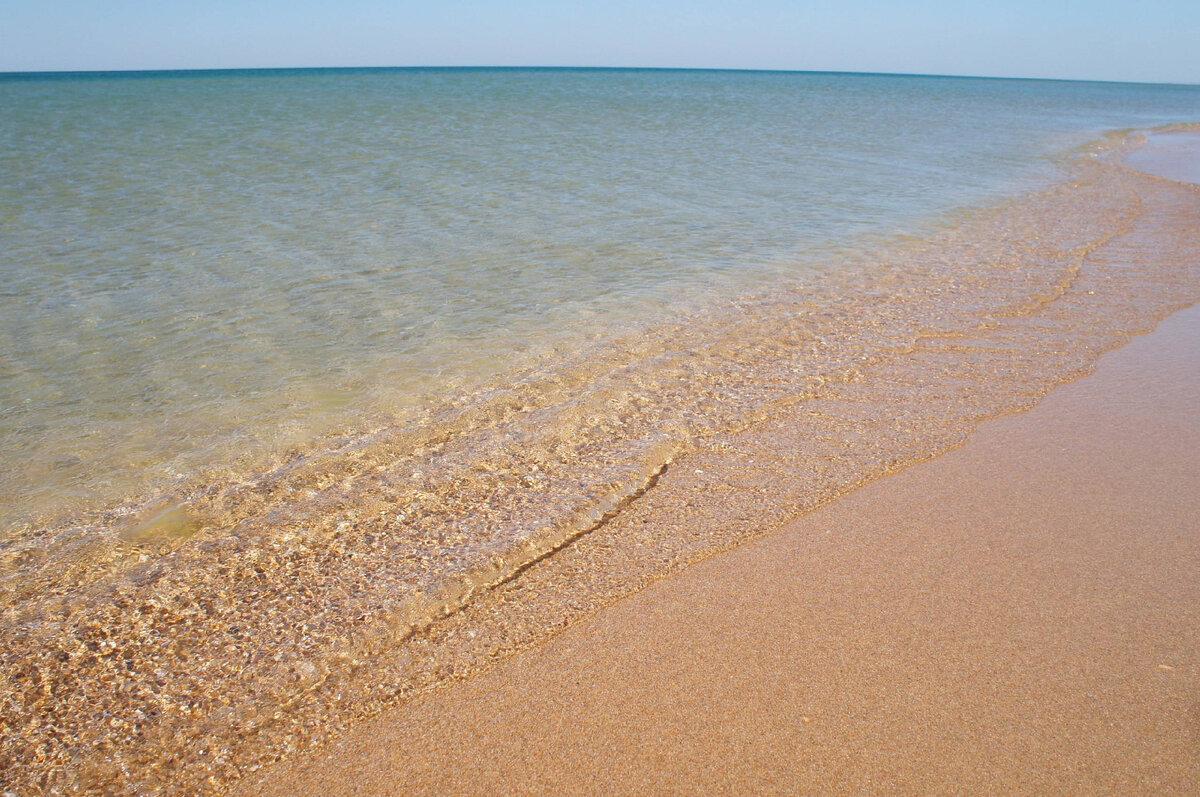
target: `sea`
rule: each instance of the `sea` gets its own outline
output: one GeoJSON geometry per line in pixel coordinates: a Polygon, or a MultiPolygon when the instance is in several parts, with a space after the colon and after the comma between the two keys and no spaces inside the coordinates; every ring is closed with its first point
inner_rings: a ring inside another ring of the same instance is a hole
{"type": "Polygon", "coordinates": [[[783,518],[955,444],[985,418],[1024,408],[1058,383],[1087,371],[1097,355],[1196,299],[1194,189],[1125,168],[1119,158],[1145,140],[1200,121],[1200,86],[797,72],[613,69],[399,68],[0,74],[0,632],[9,679],[1,766],[20,789],[189,790],[236,778],[305,740],[520,647],[664,574],[768,530],[783,518]],[[498,599],[552,566],[562,570],[542,591],[498,599]]]}
{"type": "Polygon", "coordinates": [[[253,468],[285,449],[337,431],[369,427],[621,331],[763,289],[815,266],[836,266],[841,251],[875,237],[914,231],[945,213],[1035,184],[1050,174],[1054,157],[1111,129],[1149,126],[1198,116],[1200,92],[1196,87],[777,72],[555,69],[351,69],[0,75],[0,523],[7,527],[105,506],[222,468],[253,468]]]}

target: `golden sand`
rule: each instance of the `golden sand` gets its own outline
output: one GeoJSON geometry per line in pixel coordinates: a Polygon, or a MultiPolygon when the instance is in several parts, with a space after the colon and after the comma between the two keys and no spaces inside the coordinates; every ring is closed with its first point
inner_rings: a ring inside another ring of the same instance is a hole
{"type": "Polygon", "coordinates": [[[1010,202],[965,213],[918,240],[893,241],[859,265],[845,263],[807,286],[752,300],[598,351],[429,418],[426,426],[382,429],[297,458],[267,473],[230,475],[191,493],[118,508],[76,523],[27,529],[0,548],[0,655],[7,678],[0,686],[0,785],[22,792],[90,791],[189,793],[217,791],[283,757],[306,751],[430,689],[480,672],[672,573],[756,538],[864,484],[954,448],[988,419],[1029,408],[1056,386],[1088,372],[1098,356],[1200,298],[1200,188],[1130,171],[1108,156],[1127,146],[1119,141],[1064,163],[1064,182],[1010,202]]]}
{"type": "Polygon", "coordinates": [[[1102,360],[1095,374],[1055,391],[1031,412],[986,423],[963,447],[879,481],[799,519],[780,532],[697,565],[676,578],[661,581],[471,681],[421,697],[357,726],[338,743],[243,783],[240,794],[287,795],[498,793],[739,793],[1195,794],[1200,782],[1200,335],[1200,308],[1192,308],[1102,360]]]}

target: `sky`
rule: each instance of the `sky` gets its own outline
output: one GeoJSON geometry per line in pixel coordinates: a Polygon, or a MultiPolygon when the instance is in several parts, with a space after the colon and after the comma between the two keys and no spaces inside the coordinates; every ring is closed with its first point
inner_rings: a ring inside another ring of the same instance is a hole
{"type": "Polygon", "coordinates": [[[170,69],[263,67],[499,65],[684,67],[884,72],[1159,82],[1200,83],[1200,0],[914,0],[910,2],[779,0],[417,0],[341,0],[0,0],[0,71],[170,69]]]}

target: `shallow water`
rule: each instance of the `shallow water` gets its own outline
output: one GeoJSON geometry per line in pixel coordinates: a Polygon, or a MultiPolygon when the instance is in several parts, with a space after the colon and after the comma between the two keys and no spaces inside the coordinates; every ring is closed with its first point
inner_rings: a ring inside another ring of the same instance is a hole
{"type": "Polygon", "coordinates": [[[1145,172],[1177,180],[1200,184],[1200,132],[1176,131],[1149,135],[1145,144],[1129,154],[1126,160],[1131,166],[1145,172]]]}
{"type": "Polygon", "coordinates": [[[922,229],[947,211],[1047,179],[1050,158],[1108,128],[1149,125],[1197,116],[1200,91],[1184,87],[812,74],[593,70],[312,70],[302,71],[0,77],[0,270],[0,524],[12,527],[204,482],[216,472],[251,471],[326,433],[388,423],[503,375],[626,330],[790,279],[876,237],[922,229]]]}
{"type": "MultiPolygon", "coordinates": [[[[0,698],[2,782],[23,788],[193,791],[222,784],[406,695],[478,669],[664,574],[775,527],[789,516],[955,444],[983,419],[1023,408],[1165,314],[1198,298],[1196,189],[1127,170],[1117,160],[1141,138],[1101,135],[1089,125],[1200,117],[1196,89],[840,76],[486,70],[102,78],[105,90],[140,98],[139,79],[166,96],[265,81],[283,96],[294,81],[361,81],[387,94],[406,81],[434,81],[430,102],[473,86],[476,106],[549,95],[543,114],[503,117],[541,144],[521,147],[485,114],[454,123],[427,112],[427,159],[458,153],[449,204],[373,196],[371,158],[262,163],[267,138],[230,163],[298,185],[262,205],[306,207],[315,221],[246,238],[254,203],[205,188],[190,211],[196,224],[224,201],[243,204],[210,230],[209,266],[132,269],[150,281],[129,281],[111,264],[80,277],[74,300],[100,293],[156,331],[91,371],[62,355],[60,383],[89,375],[96,402],[119,378],[163,368],[161,416],[143,407],[100,428],[81,400],[23,404],[21,434],[37,436],[33,413],[60,411],[100,441],[95,453],[61,465],[89,512],[53,510],[12,526],[0,549],[0,635],[7,681],[0,698]],[[376,240],[409,250],[388,269],[368,268],[355,241],[320,234],[321,213],[343,218],[362,202],[431,225],[415,244],[390,228],[376,240]],[[446,318],[405,338],[375,310],[391,302],[446,318]],[[146,431],[146,463],[121,470],[123,423],[146,431]],[[527,240],[558,242],[550,249],[510,248],[496,231],[524,223],[527,240]],[[257,257],[262,242],[307,241],[269,269],[257,257]],[[509,180],[516,187],[482,211],[473,192],[509,180]],[[187,294],[205,310],[183,324],[175,302],[187,294]],[[812,122],[782,100],[813,102],[826,103],[812,122]],[[803,144],[823,129],[827,149],[805,160],[803,144]],[[155,477],[155,469],[187,460],[196,472],[155,477]],[[285,400],[297,384],[319,396],[308,404],[285,400]],[[593,135],[586,147],[540,130],[593,135]],[[524,152],[488,167],[481,152],[524,152]],[[213,325],[224,306],[235,306],[236,323],[213,325]],[[174,358],[157,355],[158,342],[184,347],[174,358]],[[612,167],[657,152],[627,174],[612,167]],[[318,246],[346,247],[320,260],[318,246]]],[[[55,334],[14,338],[15,362],[32,363],[38,346],[125,339],[118,311],[94,327],[65,324],[73,309],[61,301],[55,334]]],[[[2,89],[55,94],[56,81],[9,81],[2,89]]],[[[206,180],[229,187],[238,170],[216,167],[206,180]]],[[[30,317],[5,313],[5,324],[32,330],[30,317]]],[[[29,495],[62,497],[51,478],[29,495]]],[[[412,154],[390,160],[373,149],[396,176],[412,154]]],[[[36,463],[42,447],[5,449],[36,463]]],[[[344,103],[346,91],[326,90],[325,103],[344,103]]],[[[110,203],[64,211],[109,213],[110,203]]]]}

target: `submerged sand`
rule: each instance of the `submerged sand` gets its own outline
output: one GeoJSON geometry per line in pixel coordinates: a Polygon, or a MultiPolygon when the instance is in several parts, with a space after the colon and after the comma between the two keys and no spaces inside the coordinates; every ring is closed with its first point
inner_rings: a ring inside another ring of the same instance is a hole
{"type": "MultiPolygon", "coordinates": [[[[919,602],[967,551],[921,556],[934,581],[865,563],[853,536],[810,527],[812,559],[782,563],[766,583],[736,580],[718,603],[705,603],[713,584],[654,603],[655,623],[594,642],[593,668],[609,668],[629,639],[673,645],[632,649],[618,681],[601,681],[583,659],[549,659],[565,642],[538,648],[570,625],[605,629],[606,608],[666,577],[767,534],[861,486],[955,448],[987,420],[1030,408],[1053,388],[1089,372],[1099,356],[1200,298],[1200,188],[1128,170],[1113,157],[1137,142],[1116,137],[1063,163],[1063,181],[1014,200],[961,213],[927,235],[892,242],[860,264],[843,264],[808,287],[750,300],[536,375],[418,428],[387,428],[299,457],[272,471],[214,483],[184,497],[184,534],[161,520],[134,526],[137,512],[116,511],[79,526],[38,528],[4,546],[0,575],[0,662],[10,677],[0,686],[0,785],[21,792],[197,793],[222,791],[231,780],[257,777],[271,762],[390,725],[369,719],[490,688],[504,714],[445,704],[411,728],[416,736],[343,765],[366,766],[400,788],[475,787],[469,764],[435,760],[434,746],[491,767],[466,734],[438,717],[491,717],[494,733],[532,739],[578,726],[593,735],[569,738],[617,786],[667,788],[667,781],[641,781],[659,770],[686,788],[706,781],[667,759],[675,735],[649,719],[579,724],[581,704],[654,718],[639,695],[620,697],[621,682],[669,699],[677,724],[719,728],[727,715],[780,736],[760,750],[744,734],[680,759],[715,777],[782,777],[800,767],[770,767],[796,740],[754,713],[738,715],[715,697],[750,706],[755,690],[815,723],[839,715],[832,704],[813,712],[780,696],[845,695],[858,702],[856,739],[902,723],[921,693],[940,706],[943,692],[889,687],[885,663],[862,669],[872,650],[922,652],[925,638],[967,653],[980,645],[959,627],[1013,625],[999,606],[1029,593],[1033,586],[956,588],[932,605],[919,602]],[[476,677],[523,649],[545,672],[476,677]],[[997,622],[946,613],[978,593],[997,622]],[[797,670],[810,648],[830,651],[823,667],[797,670]],[[410,754],[461,780],[430,781],[410,754]],[[633,744],[651,765],[622,777],[633,744]],[[585,693],[554,691],[580,672],[585,693]],[[878,595],[850,590],[854,578],[870,578],[878,595]],[[652,668],[672,650],[683,654],[663,673],[652,668]],[[889,688],[880,694],[845,687],[850,682],[889,688]],[[559,710],[528,713],[540,701],[559,710]]],[[[928,656],[946,667],[900,673],[901,683],[950,682],[973,672],[933,645],[928,656]]],[[[1018,514],[1052,481],[1039,474],[1013,483],[1005,499],[1018,514]]],[[[917,747],[957,742],[967,726],[942,719],[916,733],[917,747]]],[[[1042,552],[1012,556],[998,556],[1006,585],[1024,568],[1040,573],[1042,552]]],[[[878,516],[892,527],[914,523],[919,509],[893,504],[878,516]]],[[[826,747],[835,762],[857,748],[834,735],[826,747]]],[[[998,482],[1026,467],[996,454],[998,482]]],[[[918,525],[909,534],[944,546],[951,537],[918,525]]],[[[870,768],[844,764],[839,784],[870,768]]],[[[527,755],[510,740],[495,755],[527,755]]]]}
{"type": "Polygon", "coordinates": [[[1101,360],[1095,374],[1054,391],[1031,412],[989,422],[956,451],[868,485],[779,531],[651,586],[474,680],[429,694],[365,722],[319,754],[286,764],[242,785],[242,794],[580,793],[875,793],[1195,793],[1200,779],[1200,346],[1200,308],[1191,308],[1101,360]]]}
{"type": "Polygon", "coordinates": [[[1178,131],[1164,132],[1148,135],[1145,143],[1125,157],[1126,163],[1141,171],[1171,179],[1200,184],[1200,131],[1189,129],[1178,131]]]}
{"type": "MultiPolygon", "coordinates": [[[[335,743],[243,782],[239,793],[292,794],[496,792],[752,792],[1193,793],[1200,780],[1200,340],[1200,308],[1192,307],[1101,360],[1094,374],[1057,389],[1030,412],[989,421],[957,450],[872,483],[787,525],[784,529],[660,581],[475,679],[427,694],[360,724],[335,743]]],[[[1186,180],[1199,163],[1186,136],[1158,138],[1136,164],[1168,177],[1186,180]]]]}

